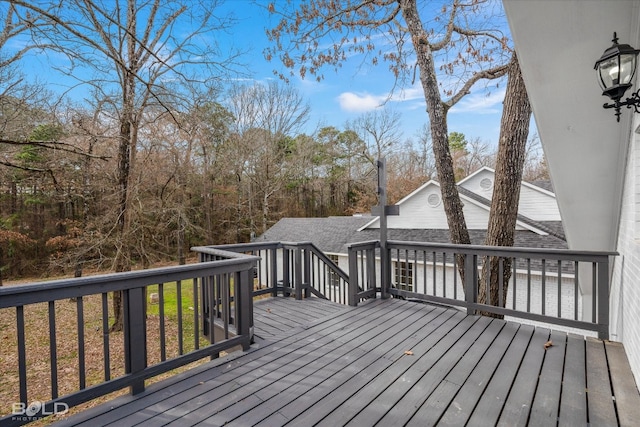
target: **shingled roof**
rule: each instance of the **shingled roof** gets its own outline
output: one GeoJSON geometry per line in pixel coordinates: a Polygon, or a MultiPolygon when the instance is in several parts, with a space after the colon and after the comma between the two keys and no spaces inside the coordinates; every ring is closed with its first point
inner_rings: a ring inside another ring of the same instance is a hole
{"type": "MultiPolygon", "coordinates": [[[[342,254],[347,254],[347,245],[354,243],[380,239],[379,228],[362,228],[376,218],[367,214],[361,216],[335,216],[324,218],[284,218],[279,221],[265,233],[254,241],[292,242],[311,242],[325,253],[342,254]]],[[[567,244],[561,221],[536,221],[522,215],[518,215],[518,221],[546,234],[542,235],[530,230],[515,230],[514,246],[528,248],[548,248],[567,249],[567,244]]],[[[387,236],[389,240],[440,243],[451,243],[448,229],[407,229],[389,228],[387,236]]],[[[461,194],[490,209],[491,204],[490,200],[459,185],[458,189],[461,194]]],[[[486,230],[469,229],[471,244],[483,245],[486,237],[486,230]]]]}
{"type": "MultiPolygon", "coordinates": [[[[311,218],[283,218],[265,233],[255,240],[260,241],[277,241],[312,242],[325,253],[346,254],[348,244],[379,239],[379,229],[365,229],[361,231],[356,231],[370,221],[372,217],[348,217],[311,218]]],[[[443,229],[388,229],[388,240],[442,243],[450,243],[449,230],[443,229]]],[[[540,235],[528,230],[516,230],[514,246],[530,248],[556,248],[563,249],[567,248],[566,241],[553,235],[540,235]]],[[[471,243],[480,245],[484,244],[487,230],[469,230],[471,243]]]]}

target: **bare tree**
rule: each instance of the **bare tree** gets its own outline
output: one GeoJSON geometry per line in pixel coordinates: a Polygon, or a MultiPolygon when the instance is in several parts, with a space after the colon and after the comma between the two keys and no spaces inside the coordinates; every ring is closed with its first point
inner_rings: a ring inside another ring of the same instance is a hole
{"type": "MultiPolygon", "coordinates": [[[[243,170],[238,172],[238,178],[248,177],[250,182],[249,201],[255,199],[260,212],[260,226],[253,224],[250,231],[264,233],[270,225],[271,201],[273,195],[280,190],[287,179],[287,162],[292,152],[293,136],[296,136],[308,119],[310,108],[295,88],[275,82],[270,82],[265,85],[258,83],[248,86],[240,86],[232,88],[229,99],[229,110],[235,119],[234,133],[239,136],[237,142],[239,152],[238,167],[243,170]]],[[[249,215],[253,218],[253,204],[249,215]]]]}
{"type": "Polygon", "coordinates": [[[529,138],[527,145],[523,175],[523,180],[530,182],[541,181],[546,181],[550,179],[549,172],[547,166],[546,161],[540,140],[537,134],[535,134],[529,138]]]}
{"type": "Polygon", "coordinates": [[[399,113],[387,107],[383,108],[378,108],[370,112],[365,113],[351,122],[347,122],[346,128],[353,131],[366,143],[366,152],[362,153],[371,164],[377,159],[384,157],[400,142],[402,137],[401,126],[401,118],[399,113]]]}
{"type": "MultiPolygon", "coordinates": [[[[206,42],[211,37],[203,37],[225,29],[229,21],[214,14],[219,3],[215,1],[208,1],[200,5],[176,0],[155,0],[144,2],[133,0],[121,0],[107,3],[90,0],[51,1],[47,3],[12,0],[13,3],[34,13],[51,23],[45,31],[37,26],[31,29],[37,44],[43,39],[47,45],[42,47],[64,53],[69,62],[55,68],[73,77],[85,75],[75,70],[84,70],[93,73],[90,79],[79,78],[78,85],[90,85],[99,92],[119,129],[117,176],[116,181],[118,196],[115,232],[118,245],[113,267],[116,272],[130,270],[136,236],[132,233],[131,184],[132,171],[136,168],[136,153],[140,131],[146,111],[151,108],[173,117],[176,110],[185,109],[190,105],[190,92],[182,89],[199,85],[211,86],[234,63],[234,55],[222,56],[215,45],[206,42]]],[[[114,331],[122,328],[122,307],[120,294],[114,294],[114,313],[116,320],[110,329],[114,331]]]]}
{"type": "MultiPolygon", "coordinates": [[[[11,1],[3,1],[0,5],[0,16],[2,19],[0,30],[0,71],[10,68],[28,53],[32,50],[46,47],[46,45],[30,43],[21,43],[17,49],[9,50],[7,45],[10,41],[14,40],[23,35],[28,35],[34,27],[43,27],[49,25],[45,16],[41,14],[33,13],[30,8],[20,9],[17,4],[11,1]]],[[[0,79],[5,85],[8,80],[0,79]]]]}

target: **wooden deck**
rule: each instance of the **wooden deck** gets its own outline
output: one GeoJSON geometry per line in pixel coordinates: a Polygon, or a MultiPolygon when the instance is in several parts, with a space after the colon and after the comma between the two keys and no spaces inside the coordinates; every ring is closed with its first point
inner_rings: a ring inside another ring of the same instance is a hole
{"type": "Polygon", "coordinates": [[[208,363],[148,387],[145,392],[136,396],[125,396],[62,421],[59,425],[174,426],[209,425],[260,426],[336,426],[465,425],[474,426],[558,425],[578,426],[637,425],[640,415],[640,398],[623,349],[621,345],[478,316],[468,316],[458,310],[397,300],[373,300],[354,308],[339,306],[314,299],[299,301],[279,299],[257,302],[255,309],[257,343],[246,353],[237,353],[208,363]]]}

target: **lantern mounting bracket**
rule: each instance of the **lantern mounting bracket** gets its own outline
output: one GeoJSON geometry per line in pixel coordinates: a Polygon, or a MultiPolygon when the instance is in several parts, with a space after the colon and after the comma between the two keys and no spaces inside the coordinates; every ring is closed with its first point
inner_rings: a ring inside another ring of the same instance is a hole
{"type": "Polygon", "coordinates": [[[633,93],[623,101],[618,100],[613,103],[604,103],[603,108],[607,109],[614,108],[616,117],[618,122],[620,121],[620,117],[621,113],[620,111],[623,106],[629,109],[633,108],[636,113],[640,113],[640,95],[638,91],[633,93]]]}

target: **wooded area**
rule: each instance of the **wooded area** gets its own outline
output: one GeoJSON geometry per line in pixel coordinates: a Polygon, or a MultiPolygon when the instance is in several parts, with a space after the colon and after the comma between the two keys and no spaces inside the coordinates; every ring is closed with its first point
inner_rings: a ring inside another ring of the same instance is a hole
{"type": "MultiPolygon", "coordinates": [[[[247,242],[283,217],[343,215],[369,211],[376,202],[375,158],[387,157],[389,202],[393,203],[431,178],[437,179],[429,127],[418,135],[403,136],[401,116],[386,106],[355,120],[330,126],[318,124],[316,132],[309,132],[309,108],[304,97],[284,82],[237,84],[229,76],[242,52],[224,52],[194,42],[199,34],[224,30],[231,24],[215,14],[215,1],[188,8],[177,1],[155,1],[141,7],[133,0],[118,2],[124,7],[108,10],[99,2],[75,0],[61,5],[57,2],[0,1],[0,15],[5,16],[0,33],[0,278],[64,273],[95,269],[125,270],[166,261],[183,261],[190,245],[247,242]],[[83,70],[91,70],[91,78],[67,69],[48,70],[78,77],[78,85],[86,86],[87,102],[79,103],[25,78],[19,64],[28,52],[56,52],[83,70]],[[184,19],[199,25],[177,45],[169,42],[184,19]],[[21,37],[26,41],[24,50],[7,50],[7,41],[21,37]]],[[[457,134],[451,147],[455,173],[458,179],[485,165],[494,167],[497,148],[490,142],[457,134]]],[[[532,143],[523,178],[530,180],[546,178],[544,161],[532,143]]]]}

